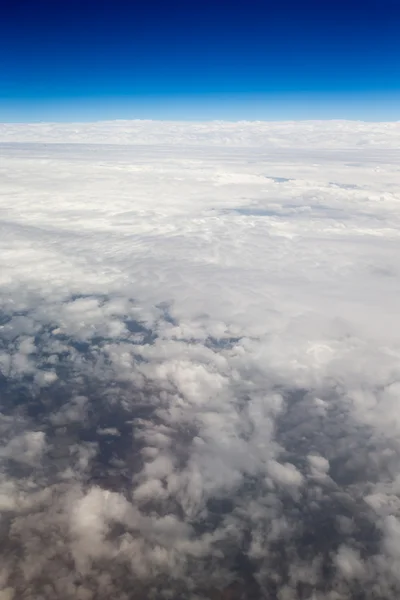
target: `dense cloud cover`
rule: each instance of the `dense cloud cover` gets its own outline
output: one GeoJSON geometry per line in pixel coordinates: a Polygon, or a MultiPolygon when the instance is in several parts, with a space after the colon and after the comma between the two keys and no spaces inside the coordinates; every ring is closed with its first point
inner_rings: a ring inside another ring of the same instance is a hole
{"type": "Polygon", "coordinates": [[[399,128],[382,124],[157,124],[144,122],[130,124],[2,126],[0,150],[0,432],[0,600],[144,600],[148,599],[233,600],[397,600],[400,593],[400,271],[400,209],[399,128]],[[78,139],[66,136],[67,126],[78,139]]]}

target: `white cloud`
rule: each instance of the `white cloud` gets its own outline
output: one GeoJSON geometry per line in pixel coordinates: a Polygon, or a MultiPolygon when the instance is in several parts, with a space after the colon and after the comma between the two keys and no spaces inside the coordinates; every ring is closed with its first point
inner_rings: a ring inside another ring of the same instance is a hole
{"type": "Polygon", "coordinates": [[[1,125],[0,212],[0,434],[0,506],[3,541],[0,598],[142,598],[181,597],[194,599],[263,597],[272,590],[280,600],[398,598],[400,455],[399,435],[400,327],[398,318],[400,229],[398,151],[400,124],[330,123],[181,123],[123,122],[79,125],[1,125]]]}
{"type": "Polygon", "coordinates": [[[24,432],[24,433],[12,438],[5,447],[0,449],[0,456],[19,463],[25,463],[31,465],[35,465],[40,459],[45,449],[45,434],[40,431],[35,432],[24,432]]]}

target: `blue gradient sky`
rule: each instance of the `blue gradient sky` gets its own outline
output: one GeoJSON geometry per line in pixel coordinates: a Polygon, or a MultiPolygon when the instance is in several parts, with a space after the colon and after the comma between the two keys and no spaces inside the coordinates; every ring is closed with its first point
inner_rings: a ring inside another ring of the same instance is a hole
{"type": "Polygon", "coordinates": [[[0,0],[0,121],[83,120],[146,118],[165,119],[298,119],[342,118],[376,120],[400,120],[400,0],[367,0],[363,2],[335,0],[270,2],[266,0],[187,0],[183,1],[59,0],[0,0]]]}

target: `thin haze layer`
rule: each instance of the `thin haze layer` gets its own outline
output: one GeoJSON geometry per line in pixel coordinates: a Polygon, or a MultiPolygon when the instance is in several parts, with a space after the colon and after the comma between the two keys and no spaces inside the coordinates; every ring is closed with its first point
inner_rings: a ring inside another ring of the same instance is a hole
{"type": "Polygon", "coordinates": [[[128,124],[8,126],[2,127],[0,225],[0,422],[1,600],[209,599],[396,600],[400,592],[400,325],[398,320],[400,227],[399,125],[344,123],[327,124],[128,124]]]}

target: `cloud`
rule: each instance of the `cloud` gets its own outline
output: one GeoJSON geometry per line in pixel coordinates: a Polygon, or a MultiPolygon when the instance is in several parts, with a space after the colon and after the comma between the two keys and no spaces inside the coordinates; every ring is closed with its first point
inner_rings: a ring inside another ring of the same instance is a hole
{"type": "Polygon", "coordinates": [[[239,123],[183,124],[136,122],[75,125],[3,125],[1,130],[0,275],[0,525],[2,529],[0,599],[125,599],[146,598],[322,600],[372,599],[393,600],[399,596],[400,464],[398,393],[400,381],[398,307],[400,281],[397,261],[400,227],[397,161],[398,125],[351,123],[239,123]]]}
{"type": "MultiPolygon", "coordinates": [[[[127,121],[119,120],[90,123],[72,123],[0,124],[0,141],[4,143],[23,143],[102,144],[143,145],[152,147],[151,154],[158,157],[169,152],[168,147],[172,146],[180,158],[185,158],[184,165],[191,167],[196,161],[197,155],[182,157],[178,146],[203,147],[241,147],[253,149],[260,146],[264,148],[320,148],[326,150],[341,148],[343,159],[351,153],[351,149],[373,148],[398,149],[399,122],[376,123],[340,120],[330,121],[306,121],[270,122],[256,121],[226,122],[222,121],[206,122],[177,122],[141,120],[127,121]]],[[[96,151],[96,156],[102,159],[107,156],[108,149],[100,146],[96,151]]],[[[146,169],[149,165],[129,165],[130,172],[146,169]]],[[[42,146],[39,151],[49,159],[47,147],[42,146]]],[[[271,178],[279,183],[281,179],[280,173],[276,175],[271,173],[271,178]]],[[[16,149],[12,146],[6,149],[12,156],[16,149]]],[[[246,179],[247,173],[239,173],[237,177],[246,179]]],[[[75,156],[81,156],[79,148],[75,148],[75,156]]],[[[62,148],[53,149],[58,154],[64,152],[62,148]]],[[[28,157],[30,148],[22,149],[28,157]]],[[[354,162],[358,165],[358,159],[354,157],[354,162]]],[[[118,168],[115,164],[108,168],[118,168]]],[[[233,176],[228,172],[226,176],[233,176]]]]}

